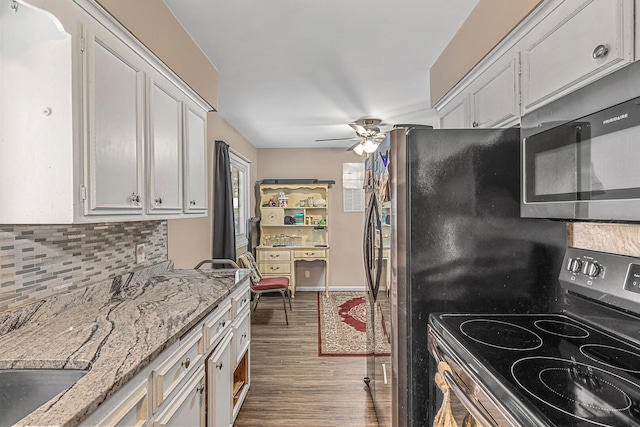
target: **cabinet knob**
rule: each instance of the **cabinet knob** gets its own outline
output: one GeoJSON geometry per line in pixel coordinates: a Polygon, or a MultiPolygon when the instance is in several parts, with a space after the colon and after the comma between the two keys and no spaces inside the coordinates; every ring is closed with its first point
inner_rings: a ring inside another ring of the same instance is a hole
{"type": "Polygon", "coordinates": [[[205,387],[204,383],[201,383],[196,390],[197,393],[199,394],[203,394],[205,387]]]}
{"type": "Polygon", "coordinates": [[[161,197],[157,197],[155,200],[156,204],[161,205],[162,203],[162,199],[161,197]]]}
{"type": "Polygon", "coordinates": [[[603,58],[607,55],[609,50],[607,46],[602,44],[596,46],[592,54],[593,59],[598,59],[603,58]]]}
{"type": "Polygon", "coordinates": [[[184,360],[181,364],[185,369],[188,369],[190,365],[190,358],[188,358],[184,360]]]}
{"type": "Polygon", "coordinates": [[[479,123],[474,121],[472,124],[472,127],[476,128],[479,127],[479,123]]]}
{"type": "Polygon", "coordinates": [[[140,195],[134,192],[132,192],[130,197],[131,197],[132,204],[133,203],[140,203],[141,199],[140,195]]]}
{"type": "Polygon", "coordinates": [[[216,364],[216,369],[217,367],[220,371],[221,370],[223,366],[222,362],[216,364]]]}
{"type": "Polygon", "coordinates": [[[246,332],[242,334],[242,338],[247,338],[247,333],[246,332]]]}
{"type": "Polygon", "coordinates": [[[196,201],[195,200],[191,200],[190,203],[191,207],[192,206],[196,205],[196,201]]]}

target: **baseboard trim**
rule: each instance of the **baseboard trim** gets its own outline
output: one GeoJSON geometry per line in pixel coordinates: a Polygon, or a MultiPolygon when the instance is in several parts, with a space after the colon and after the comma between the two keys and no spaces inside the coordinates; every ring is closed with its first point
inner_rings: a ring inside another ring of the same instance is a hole
{"type": "MultiPolygon", "coordinates": [[[[329,286],[329,292],[338,291],[360,291],[365,292],[366,288],[363,286],[329,286]]],[[[325,290],[324,286],[296,286],[296,292],[301,291],[311,291],[324,292],[325,290]]]]}

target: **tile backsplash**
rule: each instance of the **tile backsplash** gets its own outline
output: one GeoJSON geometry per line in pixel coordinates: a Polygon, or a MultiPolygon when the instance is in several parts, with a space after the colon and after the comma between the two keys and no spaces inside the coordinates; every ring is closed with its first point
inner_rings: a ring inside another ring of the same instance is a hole
{"type": "Polygon", "coordinates": [[[106,223],[67,225],[0,225],[0,311],[26,304],[57,294],[89,285],[138,269],[167,260],[167,221],[145,221],[140,222],[106,223]],[[144,242],[146,250],[146,262],[136,264],[135,246],[144,242]]]}

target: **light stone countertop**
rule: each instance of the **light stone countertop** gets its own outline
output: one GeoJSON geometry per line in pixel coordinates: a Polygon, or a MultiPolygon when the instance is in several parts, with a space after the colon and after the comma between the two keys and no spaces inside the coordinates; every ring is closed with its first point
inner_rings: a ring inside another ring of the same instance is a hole
{"type": "Polygon", "coordinates": [[[199,322],[237,287],[248,280],[248,270],[201,270],[172,270],[167,262],[138,272],[127,274],[119,278],[57,296],[11,311],[0,313],[0,369],[15,368],[50,368],[89,369],[87,373],[69,389],[53,398],[22,420],[17,425],[75,426],[80,422],[152,360],[199,322]]]}

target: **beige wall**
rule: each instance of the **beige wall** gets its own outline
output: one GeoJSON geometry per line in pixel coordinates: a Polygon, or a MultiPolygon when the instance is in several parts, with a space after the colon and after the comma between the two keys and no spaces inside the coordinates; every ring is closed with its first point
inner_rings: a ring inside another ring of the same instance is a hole
{"type": "MultiPolygon", "coordinates": [[[[213,201],[214,197],[213,188],[215,153],[214,149],[216,140],[222,140],[229,144],[231,150],[251,163],[250,170],[250,180],[252,184],[257,180],[257,163],[258,157],[256,148],[223,119],[218,113],[212,112],[208,114],[207,131],[207,143],[208,195],[209,217],[203,218],[172,220],[168,221],[168,258],[173,261],[176,268],[192,268],[201,260],[211,258],[213,249],[212,245],[213,233],[213,201]]],[[[254,214],[255,208],[255,199],[252,187],[250,216],[254,214]]],[[[239,248],[238,253],[244,252],[244,248],[239,248]]]]}
{"type": "Polygon", "coordinates": [[[430,70],[430,91],[431,107],[435,104],[451,89],[488,53],[539,4],[543,0],[480,0],[467,19],[432,66],[430,70]]]}
{"type": "Polygon", "coordinates": [[[218,109],[218,71],[203,53],[171,11],[162,0],[96,0],[103,7],[190,86],[216,110],[218,109]]]}
{"type": "Polygon", "coordinates": [[[302,149],[258,149],[259,160],[258,179],[311,178],[323,180],[332,180],[336,182],[329,190],[329,218],[330,272],[329,283],[331,287],[345,287],[364,286],[364,269],[362,259],[362,236],[364,220],[364,212],[343,212],[342,193],[342,164],[346,162],[362,162],[364,159],[342,148],[306,148],[302,149]]]}

